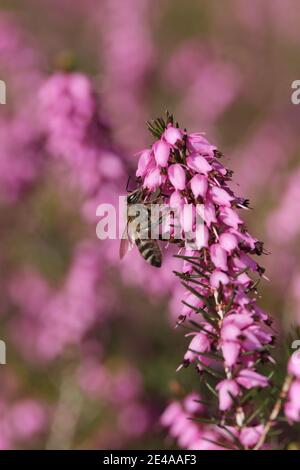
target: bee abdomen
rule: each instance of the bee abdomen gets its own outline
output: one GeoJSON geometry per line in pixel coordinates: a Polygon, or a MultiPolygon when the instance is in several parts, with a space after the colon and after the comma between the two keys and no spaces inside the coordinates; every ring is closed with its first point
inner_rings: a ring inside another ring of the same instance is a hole
{"type": "Polygon", "coordinates": [[[136,239],[135,241],[138,249],[142,257],[150,264],[155,267],[161,267],[162,261],[162,255],[161,251],[157,242],[153,240],[148,240],[136,239]]]}

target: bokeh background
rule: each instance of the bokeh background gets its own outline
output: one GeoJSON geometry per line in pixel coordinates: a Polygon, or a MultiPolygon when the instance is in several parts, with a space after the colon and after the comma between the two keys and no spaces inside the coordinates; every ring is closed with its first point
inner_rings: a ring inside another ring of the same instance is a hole
{"type": "Polygon", "coordinates": [[[299,137],[300,107],[291,103],[291,83],[300,77],[300,3],[296,0],[50,0],[0,0],[0,79],[7,83],[7,105],[0,105],[0,269],[1,281],[0,338],[6,342],[6,365],[0,365],[0,449],[63,449],[135,449],[174,448],[174,443],[159,426],[159,417],[169,400],[197,387],[197,376],[191,371],[175,373],[186,346],[183,329],[173,329],[180,304],[181,289],[172,273],[174,262],[167,252],[163,266],[159,271],[148,267],[134,250],[122,264],[118,259],[118,241],[97,241],[95,230],[97,221],[96,206],[102,202],[115,202],[125,191],[128,175],[133,174],[137,161],[136,152],[152,143],[144,121],[162,114],[166,108],[173,112],[181,125],[192,131],[203,131],[225,154],[224,163],[235,171],[235,192],[251,199],[253,209],[247,213],[249,230],[264,241],[270,254],[263,259],[270,282],[264,281],[260,287],[261,305],[274,316],[280,337],[286,337],[292,324],[300,322],[300,178],[299,137]]]}

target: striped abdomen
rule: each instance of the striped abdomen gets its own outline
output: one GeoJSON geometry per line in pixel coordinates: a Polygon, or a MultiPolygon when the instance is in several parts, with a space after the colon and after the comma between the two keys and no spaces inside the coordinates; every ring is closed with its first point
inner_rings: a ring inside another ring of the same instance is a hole
{"type": "Polygon", "coordinates": [[[142,257],[150,264],[155,267],[161,267],[162,261],[162,254],[158,243],[156,240],[146,239],[142,239],[136,238],[135,241],[137,247],[142,257]]]}

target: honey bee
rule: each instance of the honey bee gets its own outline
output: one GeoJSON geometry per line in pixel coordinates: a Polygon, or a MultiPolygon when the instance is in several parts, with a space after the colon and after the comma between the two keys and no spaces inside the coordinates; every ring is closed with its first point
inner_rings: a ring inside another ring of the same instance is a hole
{"type": "MultiPolygon", "coordinates": [[[[133,223],[138,215],[132,216],[129,214],[131,206],[135,204],[143,204],[146,208],[145,195],[145,190],[141,188],[137,188],[127,196],[127,221],[124,233],[121,240],[119,254],[121,259],[125,256],[128,251],[132,248],[135,243],[142,257],[152,266],[157,267],[161,267],[162,261],[162,253],[157,240],[150,238],[151,224],[151,214],[149,209],[147,209],[147,216],[143,224],[139,224],[133,223]]],[[[155,194],[154,199],[158,196],[155,194]]]]}

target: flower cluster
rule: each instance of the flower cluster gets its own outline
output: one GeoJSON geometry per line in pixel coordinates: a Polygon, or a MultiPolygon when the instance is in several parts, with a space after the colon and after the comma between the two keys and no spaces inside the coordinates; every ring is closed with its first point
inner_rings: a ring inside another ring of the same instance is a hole
{"type": "Polygon", "coordinates": [[[207,408],[206,407],[198,394],[194,393],[190,393],[182,402],[178,401],[174,401],[168,405],[161,417],[161,424],[169,429],[169,434],[177,443],[179,447],[191,450],[220,450],[235,449],[236,447],[250,449],[254,447],[260,439],[263,429],[261,424],[254,426],[245,426],[239,430],[234,427],[213,424],[209,423],[207,408]]]}
{"type": "Polygon", "coordinates": [[[249,390],[270,387],[269,378],[259,372],[260,363],[273,362],[270,352],[274,338],[272,334],[270,317],[256,304],[256,287],[265,270],[250,256],[263,254],[263,244],[249,233],[237,209],[248,209],[248,201],[235,195],[228,185],[233,173],[220,163],[221,152],[201,134],[190,134],[173,123],[173,117],[167,115],[167,122],[161,119],[149,124],[150,129],[157,139],[151,148],[141,152],[136,174],[143,188],[150,193],[160,190],[164,203],[179,212],[181,240],[170,238],[181,247],[178,256],[183,259],[183,272],[176,272],[186,290],[178,323],[189,320],[194,330],[187,335],[192,337],[181,367],[194,363],[200,373],[217,377],[218,381],[212,386],[217,390],[220,420],[235,429],[238,434],[247,425],[255,426],[259,424],[255,418],[251,419],[252,409],[249,390]],[[202,218],[201,237],[197,237],[196,219],[199,214],[202,218]],[[187,244],[192,232],[195,236],[193,249],[187,244]],[[194,208],[185,214],[186,204],[194,208]]]}

